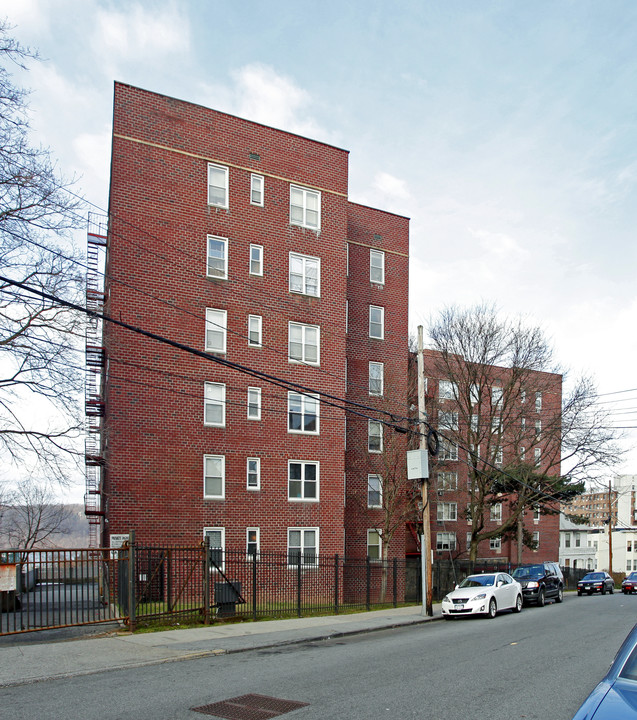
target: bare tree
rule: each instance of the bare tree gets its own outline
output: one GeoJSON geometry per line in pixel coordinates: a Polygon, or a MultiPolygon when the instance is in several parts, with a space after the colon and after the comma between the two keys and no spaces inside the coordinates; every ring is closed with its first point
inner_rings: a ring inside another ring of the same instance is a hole
{"type": "Polygon", "coordinates": [[[588,379],[578,380],[572,392],[562,399],[562,375],[554,364],[552,349],[539,327],[526,325],[521,319],[511,320],[501,318],[494,306],[481,305],[467,309],[452,307],[444,309],[428,328],[433,349],[428,355],[429,372],[438,380],[439,388],[432,414],[442,437],[442,451],[435,466],[441,472],[453,462],[467,464],[467,502],[465,513],[471,527],[470,560],[476,561],[479,543],[494,538],[518,537],[518,561],[524,544],[532,545],[531,535],[524,530],[524,516],[530,511],[550,514],[559,512],[559,504],[584,490],[584,484],[616,464],[621,457],[614,432],[595,409],[593,383],[588,379]],[[508,512],[499,512],[504,504],[508,512]]]}
{"type": "Polygon", "coordinates": [[[69,507],[55,501],[50,482],[38,483],[30,478],[21,482],[14,491],[7,494],[3,524],[0,530],[0,537],[9,547],[24,550],[36,547],[42,548],[53,545],[52,540],[57,536],[69,534],[69,521],[73,513],[69,507]]]}
{"type": "Polygon", "coordinates": [[[9,37],[7,23],[0,23],[0,277],[0,376],[0,457],[22,467],[46,469],[46,476],[64,481],[68,469],[67,462],[76,451],[80,429],[78,400],[83,376],[80,367],[83,356],[77,352],[79,338],[83,336],[83,320],[78,314],[15,287],[10,281],[18,281],[56,296],[75,301],[81,297],[82,279],[79,254],[73,249],[68,232],[79,224],[78,203],[67,191],[69,184],[57,175],[48,150],[31,145],[26,90],[14,86],[10,66],[24,68],[28,60],[38,55],[9,37]]]}

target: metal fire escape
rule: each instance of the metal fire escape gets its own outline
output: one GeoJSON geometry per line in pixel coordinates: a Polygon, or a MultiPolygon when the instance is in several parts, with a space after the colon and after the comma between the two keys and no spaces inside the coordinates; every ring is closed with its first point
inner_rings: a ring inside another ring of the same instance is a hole
{"type": "MultiPolygon", "coordinates": [[[[85,347],[86,367],[85,392],[85,453],[86,483],[84,500],[85,504],[85,513],[89,521],[89,547],[97,547],[101,542],[101,531],[104,512],[102,497],[102,491],[104,460],[102,442],[102,419],[104,415],[103,381],[106,355],[102,337],[103,328],[101,319],[88,315],[85,347]]],[[[106,253],[108,225],[107,217],[90,213],[88,218],[87,247],[86,309],[102,313],[104,304],[104,269],[106,253]]]]}

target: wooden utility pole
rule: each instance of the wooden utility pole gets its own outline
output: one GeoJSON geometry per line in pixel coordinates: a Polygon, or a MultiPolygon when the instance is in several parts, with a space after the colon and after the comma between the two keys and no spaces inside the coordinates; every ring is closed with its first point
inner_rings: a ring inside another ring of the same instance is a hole
{"type": "MultiPolygon", "coordinates": [[[[429,477],[422,479],[421,495],[422,505],[422,520],[423,530],[421,551],[423,584],[423,599],[427,616],[433,616],[432,555],[429,498],[429,477]]],[[[423,327],[418,325],[418,353],[417,357],[418,381],[419,438],[419,448],[428,452],[427,443],[426,419],[424,378],[423,331],[423,327]]]]}
{"type": "Polygon", "coordinates": [[[612,505],[611,482],[609,479],[608,492],[608,516],[609,520],[608,524],[609,542],[609,567],[608,571],[611,576],[613,571],[612,540],[612,528],[613,524],[612,509],[612,505]]]}

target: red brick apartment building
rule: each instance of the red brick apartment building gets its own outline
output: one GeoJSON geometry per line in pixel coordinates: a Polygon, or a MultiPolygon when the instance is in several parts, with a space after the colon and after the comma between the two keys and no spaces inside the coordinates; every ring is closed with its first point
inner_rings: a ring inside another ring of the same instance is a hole
{"type": "MultiPolygon", "coordinates": [[[[562,377],[558,374],[530,371],[525,372],[523,388],[514,381],[510,369],[493,366],[474,367],[466,373],[463,367],[453,371],[453,381],[445,371],[452,363],[444,361],[441,354],[432,350],[424,350],[424,369],[426,380],[426,410],[432,426],[453,442],[442,441],[438,457],[430,462],[430,513],[433,559],[468,559],[472,527],[469,508],[471,500],[470,462],[474,462],[487,473],[495,467],[506,471],[520,460],[534,465],[551,476],[560,472],[559,420],[561,415],[562,377]],[[470,378],[476,382],[472,387],[463,386],[461,378],[470,378]]],[[[523,515],[523,527],[529,538],[537,543],[537,548],[523,547],[522,562],[559,559],[559,514],[546,514],[531,506],[523,515]]],[[[486,538],[479,543],[477,561],[517,564],[517,534],[515,529],[503,537],[486,538]]],[[[485,511],[483,532],[488,533],[500,526],[509,515],[509,498],[503,494],[501,498],[492,497],[493,503],[485,511]]],[[[409,524],[406,547],[408,555],[418,553],[417,528],[409,524]]],[[[412,357],[411,370],[415,373],[415,357],[412,357]]]]}
{"type": "MultiPolygon", "coordinates": [[[[102,469],[94,489],[93,517],[100,518],[101,541],[108,545],[110,536],[134,529],[140,543],[197,544],[207,535],[213,547],[363,556],[379,553],[378,516],[368,478],[378,473],[385,430],[366,409],[359,415],[344,412],[341,402],[319,403],[315,391],[407,415],[408,313],[408,219],[348,201],[348,151],[169,97],[116,82],[115,90],[104,309],[107,315],[219,358],[217,363],[107,323],[104,328],[106,368],[103,386],[102,469]],[[283,380],[284,387],[269,383],[259,372],[283,380]],[[256,377],[237,370],[235,363],[258,372],[256,377]],[[296,383],[307,395],[284,385],[296,383]]],[[[389,550],[390,557],[405,557],[403,533],[389,550]]]]}

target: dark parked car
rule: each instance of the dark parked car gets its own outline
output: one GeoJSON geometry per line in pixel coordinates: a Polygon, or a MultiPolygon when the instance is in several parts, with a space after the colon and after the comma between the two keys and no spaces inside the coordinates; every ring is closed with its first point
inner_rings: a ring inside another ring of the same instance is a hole
{"type": "Polygon", "coordinates": [[[632,594],[633,592],[637,592],[637,572],[632,572],[622,581],[622,592],[625,594],[632,594]]]}
{"type": "Polygon", "coordinates": [[[583,703],[573,718],[575,720],[637,720],[637,625],[635,625],[621,646],[607,674],[583,703]]]}
{"type": "Polygon", "coordinates": [[[542,563],[519,565],[512,574],[513,578],[519,582],[522,587],[524,603],[535,603],[540,607],[544,606],[546,599],[553,598],[557,603],[562,602],[563,596],[564,580],[562,572],[557,563],[546,561],[542,563]]]}
{"type": "Polygon", "coordinates": [[[591,594],[599,591],[603,596],[607,592],[612,594],[614,590],[614,580],[606,571],[595,571],[587,574],[579,581],[577,591],[579,597],[584,593],[591,594]]]}

